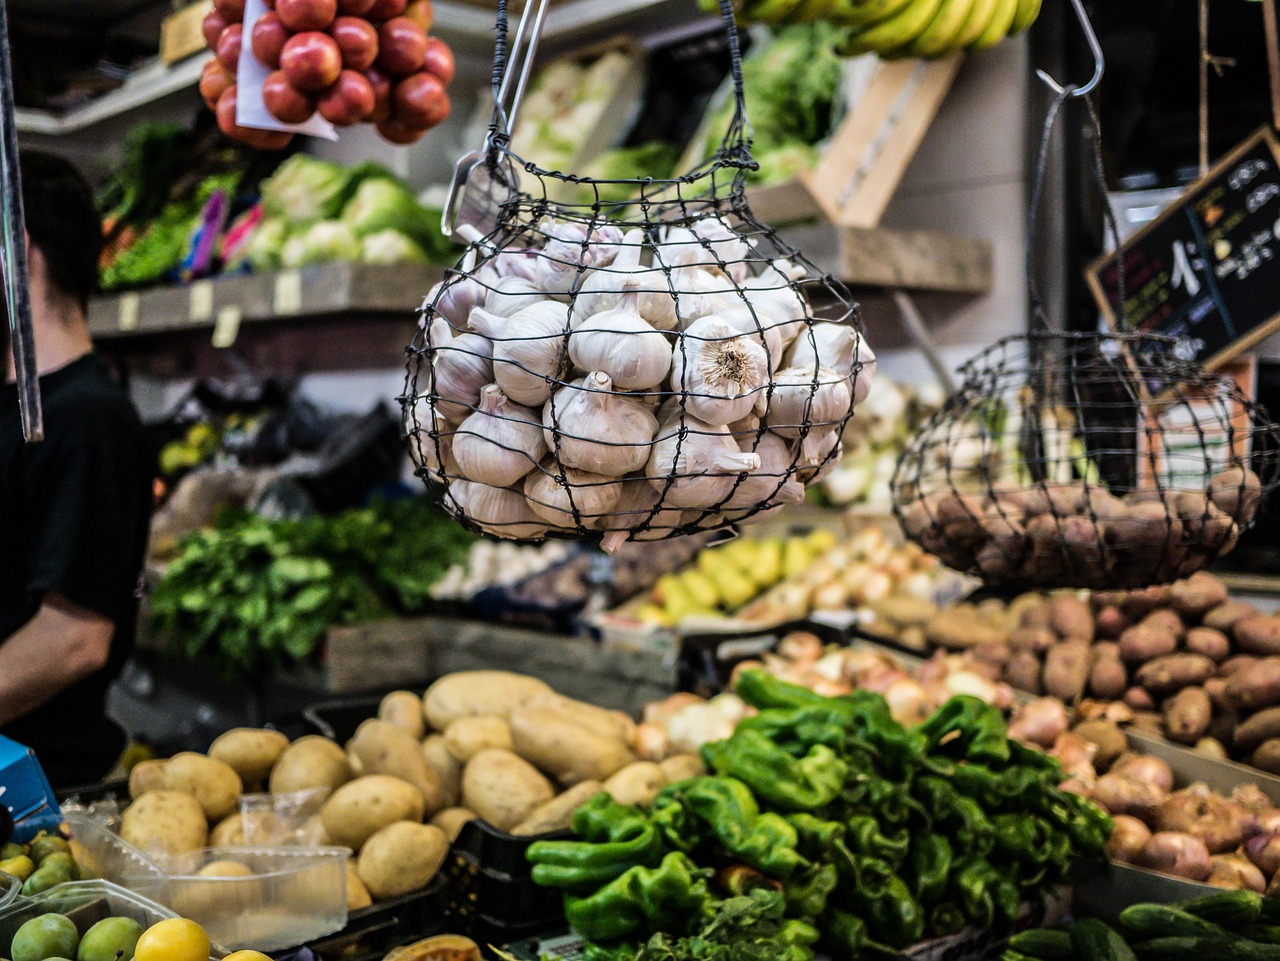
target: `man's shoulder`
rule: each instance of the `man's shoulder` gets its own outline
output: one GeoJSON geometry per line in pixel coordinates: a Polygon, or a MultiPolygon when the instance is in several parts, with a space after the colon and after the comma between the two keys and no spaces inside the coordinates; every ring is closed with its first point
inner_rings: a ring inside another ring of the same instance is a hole
{"type": "Polygon", "coordinates": [[[105,372],[95,368],[89,368],[80,375],[60,385],[58,390],[49,392],[44,397],[44,411],[48,435],[74,436],[110,430],[142,433],[142,426],[138,413],[122,387],[105,372]]]}

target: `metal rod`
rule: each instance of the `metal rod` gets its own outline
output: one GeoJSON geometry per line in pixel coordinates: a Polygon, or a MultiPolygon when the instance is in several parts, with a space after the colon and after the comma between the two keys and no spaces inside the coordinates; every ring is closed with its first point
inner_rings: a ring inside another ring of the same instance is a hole
{"type": "Polygon", "coordinates": [[[26,442],[38,442],[44,439],[43,417],[32,328],[28,270],[18,151],[6,1],[0,0],[0,189],[0,203],[3,207],[3,233],[0,238],[11,346],[14,362],[23,435],[26,442]]]}
{"type": "MultiPolygon", "coordinates": [[[[514,59],[519,56],[518,42],[524,31],[524,22],[529,13],[530,7],[534,8],[534,18],[524,54],[524,59],[519,64],[519,77],[510,107],[505,111],[507,131],[513,134],[519,109],[532,73],[548,7],[547,0],[527,0],[517,38],[517,45],[513,45],[511,52],[514,59]]],[[[502,93],[504,100],[511,73],[512,65],[509,61],[507,74],[504,78],[502,93]]]]}
{"type": "MultiPolygon", "coordinates": [[[[1094,29],[1081,0],[1071,0],[1072,4],[1094,60],[1094,72],[1089,81],[1080,86],[1071,86],[1071,97],[1085,97],[1094,90],[1102,78],[1105,68],[1105,58],[1094,29]]],[[[1061,93],[1068,88],[1056,82],[1045,70],[1037,69],[1037,76],[1057,93],[1061,93]]]]}
{"type": "Polygon", "coordinates": [[[950,371],[943,362],[936,346],[911,296],[903,291],[895,289],[893,297],[905,329],[918,349],[924,354],[945,392],[949,395],[955,393],[956,385],[950,371]]]}

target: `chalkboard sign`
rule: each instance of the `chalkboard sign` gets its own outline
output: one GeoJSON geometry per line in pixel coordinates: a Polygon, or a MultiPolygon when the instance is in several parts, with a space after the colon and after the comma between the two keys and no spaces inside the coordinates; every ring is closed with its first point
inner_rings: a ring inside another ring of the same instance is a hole
{"type": "Polygon", "coordinates": [[[1264,127],[1225,157],[1178,200],[1113,253],[1098,259],[1086,269],[1086,279],[1108,322],[1177,337],[1179,357],[1216,369],[1280,328],[1280,148],[1270,128],[1264,127]],[[1119,310],[1117,257],[1124,255],[1125,312],[1119,310]]]}

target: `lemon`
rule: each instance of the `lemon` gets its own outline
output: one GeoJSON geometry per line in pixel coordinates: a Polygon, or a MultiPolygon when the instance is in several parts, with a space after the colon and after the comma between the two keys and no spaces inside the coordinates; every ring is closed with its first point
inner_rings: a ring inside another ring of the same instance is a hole
{"type": "Polygon", "coordinates": [[[184,918],[175,918],[161,921],[147,929],[138,940],[134,952],[135,961],[208,961],[211,944],[210,939],[202,927],[195,922],[184,918]]]}
{"type": "Polygon", "coordinates": [[[269,956],[260,952],[252,950],[240,950],[227,955],[224,961],[273,961],[269,956]]]}

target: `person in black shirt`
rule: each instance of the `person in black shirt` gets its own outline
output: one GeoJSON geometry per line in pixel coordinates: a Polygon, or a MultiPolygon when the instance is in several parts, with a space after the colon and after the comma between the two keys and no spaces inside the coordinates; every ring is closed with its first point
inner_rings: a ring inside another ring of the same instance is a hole
{"type": "Polygon", "coordinates": [[[9,366],[0,404],[0,734],[33,748],[54,787],[98,781],[113,767],[125,744],[124,732],[104,715],[106,690],[132,649],[152,496],[153,461],[138,415],[92,346],[86,322],[87,301],[96,285],[102,233],[89,187],[71,165],[50,155],[27,152],[21,156],[21,179],[26,222],[35,349],[44,412],[45,440],[32,445],[23,442],[11,351],[0,352],[9,366]]]}

